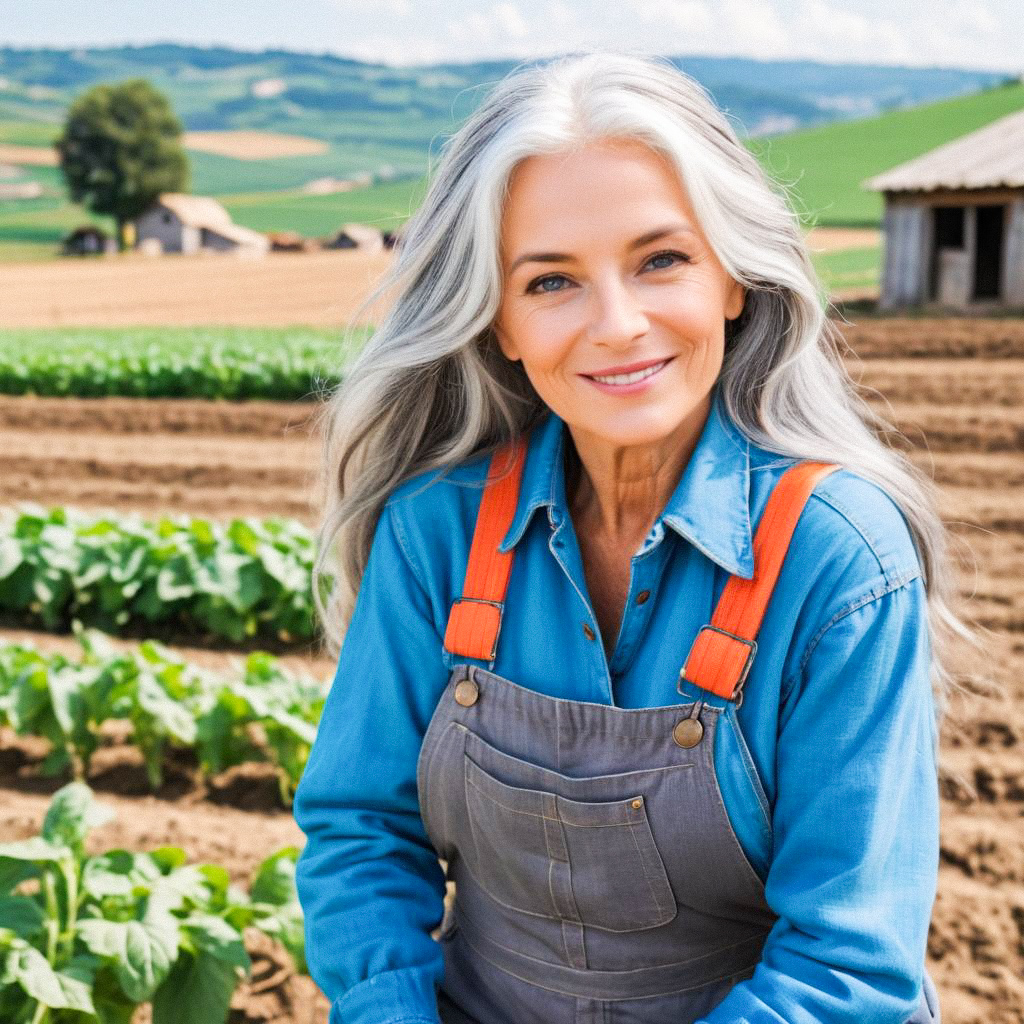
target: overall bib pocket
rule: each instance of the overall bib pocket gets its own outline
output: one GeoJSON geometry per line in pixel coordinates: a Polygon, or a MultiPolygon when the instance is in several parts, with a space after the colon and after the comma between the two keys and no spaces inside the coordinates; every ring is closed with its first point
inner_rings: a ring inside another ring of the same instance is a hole
{"type": "MultiPolygon", "coordinates": [[[[643,792],[632,791],[625,798],[606,801],[576,800],[541,789],[520,788],[499,780],[465,753],[463,758],[466,800],[472,842],[461,852],[474,879],[499,903],[521,912],[616,932],[636,931],[666,924],[677,915],[676,901],[648,820],[643,792]]],[[[570,780],[584,784],[594,780],[570,780]]]]}

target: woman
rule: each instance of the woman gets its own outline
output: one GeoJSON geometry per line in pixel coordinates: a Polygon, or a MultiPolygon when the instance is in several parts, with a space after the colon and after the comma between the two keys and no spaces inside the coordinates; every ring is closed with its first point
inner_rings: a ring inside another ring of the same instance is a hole
{"type": "Polygon", "coordinates": [[[380,294],[394,301],[331,401],[326,456],[329,490],[316,572],[336,579],[322,612],[340,652],[335,679],[294,808],[308,841],[297,868],[311,971],[344,1024],[629,1022],[888,1022],[939,1020],[935,989],[923,966],[938,863],[937,720],[952,679],[944,661],[950,638],[971,636],[948,607],[953,585],[929,481],[875,437],[878,425],[846,377],[796,218],[700,86],[663,61],[598,51],[519,71],[502,81],[449,143],[380,294]],[[436,942],[446,887],[439,856],[455,886],[455,905],[436,942]]]}

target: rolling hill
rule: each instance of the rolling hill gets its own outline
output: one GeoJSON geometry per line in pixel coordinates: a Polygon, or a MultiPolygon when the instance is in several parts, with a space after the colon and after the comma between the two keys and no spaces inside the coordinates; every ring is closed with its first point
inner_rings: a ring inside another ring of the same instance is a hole
{"type": "MultiPolygon", "coordinates": [[[[515,66],[513,61],[397,68],[330,56],[276,51],[252,52],[163,44],[75,51],[0,49],[0,173],[3,181],[37,181],[43,189],[39,198],[0,200],[0,258],[48,258],[66,231],[86,220],[110,226],[67,201],[58,167],[17,161],[18,146],[48,147],[58,132],[67,103],[86,86],[142,73],[167,93],[187,132],[219,132],[221,145],[189,148],[193,193],[218,196],[239,223],[257,230],[295,230],[308,235],[327,235],[348,219],[395,227],[413,210],[425,186],[424,173],[446,135],[471,111],[488,86],[515,66]],[[296,143],[310,139],[307,153],[259,159],[228,157],[232,133],[286,134],[296,143]],[[320,176],[361,176],[375,181],[369,187],[327,195],[307,195],[301,186],[320,176]]],[[[673,62],[705,84],[761,163],[786,186],[806,224],[878,226],[882,199],[861,189],[859,181],[1024,106],[1024,83],[986,72],[678,56],[673,62]],[[748,132],[749,125],[765,129],[760,135],[748,132]]]]}

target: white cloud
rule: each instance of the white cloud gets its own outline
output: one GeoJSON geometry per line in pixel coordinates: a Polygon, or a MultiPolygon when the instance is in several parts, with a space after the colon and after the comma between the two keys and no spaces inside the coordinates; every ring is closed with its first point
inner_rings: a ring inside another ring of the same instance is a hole
{"type": "Polygon", "coordinates": [[[569,5],[559,0],[554,0],[549,5],[547,11],[548,18],[558,26],[567,26],[573,24],[576,20],[575,13],[570,9],[569,5]]]}
{"type": "Polygon", "coordinates": [[[378,15],[382,13],[402,17],[410,16],[413,12],[413,7],[410,0],[325,0],[326,3],[344,13],[350,13],[354,10],[361,12],[371,11],[378,15]]]}
{"type": "Polygon", "coordinates": [[[632,0],[633,10],[642,23],[665,29],[672,27],[695,33],[709,31],[714,27],[715,21],[709,4],[703,0],[632,0]]]}
{"type": "Polygon", "coordinates": [[[375,36],[363,35],[347,44],[344,51],[347,56],[373,63],[383,63],[395,66],[438,63],[446,62],[452,59],[452,49],[449,40],[442,42],[434,37],[403,35],[397,43],[394,34],[388,34],[375,36]]]}
{"type": "Polygon", "coordinates": [[[500,3],[494,9],[494,18],[499,28],[511,37],[521,39],[527,37],[530,33],[530,27],[516,5],[512,3],[500,3]]]}

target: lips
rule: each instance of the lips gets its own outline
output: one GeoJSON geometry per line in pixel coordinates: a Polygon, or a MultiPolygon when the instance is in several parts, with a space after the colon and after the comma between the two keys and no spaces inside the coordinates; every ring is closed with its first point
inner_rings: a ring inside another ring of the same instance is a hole
{"type": "Polygon", "coordinates": [[[657,366],[668,361],[673,357],[654,359],[604,369],[592,373],[580,375],[591,377],[612,376],[636,372],[657,366]]]}

